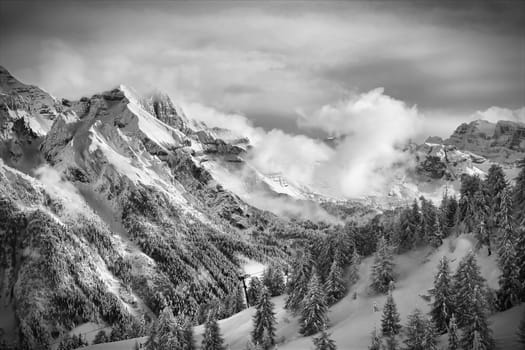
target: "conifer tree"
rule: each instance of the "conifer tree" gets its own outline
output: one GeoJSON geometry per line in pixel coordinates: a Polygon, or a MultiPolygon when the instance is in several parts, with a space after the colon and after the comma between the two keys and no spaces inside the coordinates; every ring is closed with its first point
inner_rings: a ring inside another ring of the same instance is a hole
{"type": "Polygon", "coordinates": [[[508,185],[502,167],[496,164],[493,164],[488,171],[487,177],[484,183],[488,202],[488,216],[486,221],[488,233],[491,238],[495,234],[496,227],[500,226],[498,214],[500,210],[502,200],[503,192],[507,191],[508,185]]]}
{"type": "Polygon", "coordinates": [[[505,310],[519,303],[521,298],[520,297],[523,287],[519,278],[518,259],[518,253],[516,249],[518,239],[514,231],[512,213],[512,205],[510,202],[510,194],[508,190],[503,190],[498,217],[498,221],[500,228],[501,235],[500,244],[498,251],[498,263],[502,273],[499,278],[499,290],[497,291],[498,307],[501,310],[505,310]]]}
{"type": "Polygon", "coordinates": [[[387,298],[385,305],[383,309],[383,313],[381,323],[381,328],[383,336],[390,336],[399,334],[401,328],[400,321],[400,316],[397,310],[397,308],[393,298],[392,292],[390,291],[387,298]]]}
{"type": "Polygon", "coordinates": [[[426,328],[425,321],[421,312],[419,309],[415,309],[408,317],[408,321],[406,329],[406,338],[404,342],[406,346],[405,350],[426,350],[423,344],[425,339],[426,328]]]}
{"type": "Polygon", "coordinates": [[[327,309],[326,302],[326,295],[320,283],[317,273],[314,272],[307,288],[308,292],[304,299],[300,322],[301,326],[300,329],[300,333],[306,336],[314,334],[318,332],[326,327],[327,321],[326,313],[327,309]]]}
{"type": "Polygon", "coordinates": [[[429,233],[429,244],[433,247],[435,248],[440,247],[443,241],[443,234],[438,216],[436,212],[433,222],[433,225],[429,233]]]}
{"type": "Polygon", "coordinates": [[[332,305],[344,297],[347,291],[346,283],[345,283],[343,275],[343,271],[339,265],[337,260],[334,260],[330,269],[330,272],[326,280],[325,285],[325,290],[327,297],[327,304],[332,305]]]}
{"type": "Polygon", "coordinates": [[[467,350],[481,349],[490,350],[494,348],[494,342],[487,321],[487,308],[485,298],[480,287],[475,285],[473,295],[469,301],[472,306],[469,311],[468,319],[471,321],[465,325],[460,342],[462,349],[467,350]]]}
{"type": "Polygon", "coordinates": [[[395,335],[392,334],[386,338],[385,344],[382,348],[382,349],[389,350],[398,350],[398,342],[395,335]]]}
{"type": "Polygon", "coordinates": [[[249,286],[247,290],[248,301],[251,306],[256,305],[257,305],[258,301],[263,289],[263,285],[259,278],[258,277],[254,277],[252,278],[251,278],[249,286]]]}
{"type": "Polygon", "coordinates": [[[375,328],[371,334],[371,343],[369,347],[369,350],[381,350],[381,340],[375,328]]]}
{"type": "Polygon", "coordinates": [[[275,326],[276,322],[274,310],[274,304],[271,302],[268,290],[264,288],[256,308],[256,312],[253,319],[254,328],[252,332],[252,339],[253,343],[263,345],[265,350],[274,345],[275,343],[275,326]]]}
{"type": "Polygon", "coordinates": [[[462,328],[467,325],[472,323],[473,319],[473,309],[474,307],[472,302],[476,286],[479,290],[483,290],[485,281],[480,272],[474,253],[471,250],[460,262],[456,272],[453,278],[453,283],[455,307],[457,318],[458,327],[462,328]]]}
{"type": "Polygon", "coordinates": [[[424,319],[424,335],[423,342],[422,344],[425,350],[436,350],[438,349],[437,344],[437,331],[434,324],[431,320],[426,319],[425,321],[424,319]]]}
{"type": "MultiPolygon", "coordinates": [[[[517,235],[518,237],[516,247],[515,246],[517,261],[516,265],[518,268],[518,275],[520,281],[525,281],[525,222],[518,229],[517,235]]],[[[522,283],[522,287],[520,295],[521,302],[525,302],[525,283],[522,283]]]]}
{"type": "Polygon", "coordinates": [[[282,271],[278,266],[271,264],[265,271],[263,275],[263,279],[262,281],[263,285],[267,288],[271,296],[277,296],[283,294],[285,287],[284,279],[282,271]]]}
{"type": "Polygon", "coordinates": [[[378,242],[378,247],[374,259],[374,263],[372,267],[371,280],[372,278],[371,285],[372,290],[378,293],[387,293],[390,282],[394,280],[393,266],[394,266],[391,248],[389,247],[385,238],[381,237],[378,242]]]}
{"type": "Polygon", "coordinates": [[[513,204],[516,223],[520,224],[525,224],[525,158],[519,162],[520,171],[518,175],[515,179],[515,185],[513,191],[513,204]]]}
{"type": "Polygon", "coordinates": [[[518,342],[524,345],[525,347],[525,312],[524,312],[521,319],[518,329],[517,333],[518,337],[518,342]]]}
{"type": "Polygon", "coordinates": [[[307,293],[308,283],[309,283],[312,269],[312,262],[309,254],[305,252],[302,256],[298,256],[295,260],[292,267],[293,268],[288,285],[288,296],[285,303],[285,308],[291,310],[294,314],[300,310],[302,302],[307,293]]]}
{"type": "Polygon", "coordinates": [[[313,342],[315,346],[315,350],[336,350],[337,348],[334,340],[331,339],[330,336],[326,331],[326,329],[323,329],[320,336],[316,338],[313,338],[313,342]]]}
{"type": "Polygon", "coordinates": [[[458,350],[459,348],[458,328],[457,325],[455,317],[453,313],[450,319],[448,330],[448,350],[458,350]]]}
{"type": "Polygon", "coordinates": [[[358,272],[359,266],[361,262],[361,258],[358,253],[356,248],[354,248],[352,255],[351,262],[350,266],[348,270],[348,282],[350,286],[351,286],[356,283],[359,277],[358,272]]]}
{"type": "Polygon", "coordinates": [[[162,350],[169,349],[173,344],[177,344],[179,347],[181,342],[176,330],[177,326],[175,318],[172,312],[170,307],[165,307],[161,312],[157,320],[153,326],[152,331],[148,340],[145,347],[149,350],[162,350]]]}
{"type": "Polygon", "coordinates": [[[441,334],[445,333],[447,331],[447,327],[450,321],[451,314],[454,309],[453,293],[452,288],[451,273],[448,260],[444,255],[439,262],[438,271],[434,278],[434,287],[431,293],[433,296],[434,300],[431,306],[430,314],[432,320],[436,326],[437,331],[441,334]]]}
{"type": "Polygon", "coordinates": [[[205,328],[201,348],[201,350],[225,350],[224,340],[220,332],[219,326],[215,318],[216,317],[209,317],[205,324],[205,328]]]}

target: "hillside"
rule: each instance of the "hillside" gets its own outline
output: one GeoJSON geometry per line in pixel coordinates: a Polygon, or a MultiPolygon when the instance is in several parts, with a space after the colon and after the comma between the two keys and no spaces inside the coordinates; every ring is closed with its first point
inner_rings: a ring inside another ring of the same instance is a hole
{"type": "MultiPolygon", "coordinates": [[[[348,295],[330,309],[328,314],[330,325],[328,330],[340,350],[366,350],[370,342],[370,334],[373,329],[380,326],[381,312],[386,296],[370,296],[368,288],[372,258],[366,258],[359,267],[359,282],[352,287],[348,295]],[[374,314],[373,309],[374,301],[379,307],[379,311],[374,314]],[[358,293],[354,300],[353,293],[358,293]]],[[[470,236],[462,236],[456,239],[447,239],[437,251],[432,252],[426,249],[411,252],[396,257],[396,273],[398,277],[393,295],[401,314],[401,322],[405,325],[407,315],[416,307],[428,313],[428,303],[420,296],[428,296],[428,291],[432,286],[434,276],[439,259],[446,255],[452,262],[451,266],[454,271],[459,261],[469,250],[473,249],[473,242],[470,236]]],[[[313,348],[311,337],[302,337],[299,333],[298,320],[283,309],[284,297],[273,298],[277,313],[277,341],[279,350],[301,350],[313,348]]],[[[493,315],[490,319],[497,345],[497,349],[506,350],[520,349],[515,333],[520,319],[525,311],[525,304],[504,312],[493,315]]],[[[254,312],[253,307],[219,322],[224,337],[231,350],[243,350],[252,328],[252,319],[254,312]]],[[[481,251],[476,255],[482,273],[491,288],[497,288],[497,278],[499,273],[493,257],[488,257],[485,251],[481,251]]],[[[96,345],[85,348],[92,350],[99,349],[118,350],[131,349],[135,342],[143,342],[147,338],[140,338],[121,342],[96,345]]],[[[197,343],[200,344],[203,326],[195,327],[197,343]]]]}

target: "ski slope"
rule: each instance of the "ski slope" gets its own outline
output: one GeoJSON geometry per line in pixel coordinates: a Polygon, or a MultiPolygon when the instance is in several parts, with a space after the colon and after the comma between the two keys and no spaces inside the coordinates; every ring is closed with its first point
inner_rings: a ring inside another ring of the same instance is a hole
{"type": "MultiPolygon", "coordinates": [[[[472,237],[462,236],[456,239],[447,239],[439,249],[432,253],[428,248],[414,251],[396,257],[397,282],[393,295],[401,316],[402,325],[406,324],[407,316],[417,307],[425,313],[429,311],[428,302],[421,297],[429,294],[428,290],[432,288],[434,275],[440,258],[445,254],[450,260],[453,273],[461,258],[474,248],[472,237]]],[[[387,296],[369,295],[369,273],[373,258],[368,256],[361,264],[359,271],[360,280],[350,289],[349,294],[329,310],[330,325],[329,330],[339,349],[350,350],[367,350],[370,342],[370,334],[375,327],[380,328],[382,309],[387,296]],[[373,312],[374,301],[380,310],[373,312]],[[354,292],[357,296],[354,300],[354,292]]],[[[273,298],[278,323],[276,338],[279,350],[302,350],[313,349],[312,337],[302,337],[299,333],[299,318],[291,315],[283,309],[285,296],[273,298]]],[[[490,321],[498,349],[505,350],[521,349],[517,341],[516,331],[521,317],[525,311],[525,305],[523,304],[508,311],[491,316],[490,321]]],[[[255,309],[252,307],[227,319],[219,321],[221,331],[231,350],[244,350],[252,329],[252,319],[255,309]]],[[[489,257],[485,250],[478,252],[477,260],[490,288],[496,288],[499,272],[497,268],[494,255],[489,257]]],[[[147,337],[87,347],[92,350],[99,349],[118,350],[131,349],[135,342],[145,342],[147,337]]],[[[202,341],[203,325],[195,327],[197,345],[202,341]]],[[[446,334],[442,339],[442,344],[446,346],[446,334]]]]}

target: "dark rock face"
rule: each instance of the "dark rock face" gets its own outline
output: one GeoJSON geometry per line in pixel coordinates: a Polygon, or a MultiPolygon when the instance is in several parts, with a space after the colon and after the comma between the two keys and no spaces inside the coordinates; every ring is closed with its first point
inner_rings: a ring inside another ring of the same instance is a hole
{"type": "Polygon", "coordinates": [[[525,154],[525,124],[511,121],[499,121],[495,124],[483,120],[479,120],[466,124],[461,124],[449,138],[443,142],[446,144],[455,146],[459,149],[466,150],[490,159],[511,162],[523,157],[525,154]]]}
{"type": "Polygon", "coordinates": [[[447,169],[445,164],[439,157],[435,156],[429,156],[423,160],[424,161],[417,165],[417,169],[418,173],[425,175],[433,179],[440,179],[444,177],[447,169]]]}

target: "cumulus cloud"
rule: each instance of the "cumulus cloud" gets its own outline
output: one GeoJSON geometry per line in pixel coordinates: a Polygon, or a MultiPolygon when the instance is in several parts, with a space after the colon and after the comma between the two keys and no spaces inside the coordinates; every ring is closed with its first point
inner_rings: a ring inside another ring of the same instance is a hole
{"type": "Polygon", "coordinates": [[[225,127],[229,128],[239,135],[244,135],[250,138],[253,147],[248,156],[249,163],[264,174],[277,173],[300,186],[305,186],[322,193],[340,198],[353,198],[386,191],[393,176],[399,175],[393,170],[408,162],[406,154],[401,150],[404,144],[418,133],[422,120],[415,106],[410,106],[385,94],[381,87],[365,93],[353,95],[339,102],[324,106],[310,114],[303,113],[299,123],[304,128],[312,128],[339,137],[334,147],[329,146],[326,142],[303,135],[293,135],[276,129],[268,131],[255,127],[244,117],[238,114],[224,114],[212,109],[193,104],[185,107],[189,116],[203,121],[210,126],[225,127]]]}
{"type": "Polygon", "coordinates": [[[402,101],[397,100],[385,94],[383,88],[377,88],[366,93],[358,94],[332,105],[324,106],[309,116],[304,115],[300,122],[303,126],[320,128],[336,136],[341,137],[341,141],[336,146],[334,155],[319,169],[318,176],[331,179],[339,185],[335,188],[346,197],[358,197],[363,195],[384,192],[390,182],[396,174],[394,170],[397,164],[405,164],[408,160],[406,153],[402,152],[403,145],[418,134],[422,124],[422,119],[415,106],[408,106],[402,101]]]}
{"type": "Polygon", "coordinates": [[[472,117],[473,120],[481,119],[489,121],[494,123],[500,120],[508,120],[518,122],[525,123],[525,107],[513,110],[511,109],[494,106],[484,111],[479,111],[475,113],[472,117]]]}

